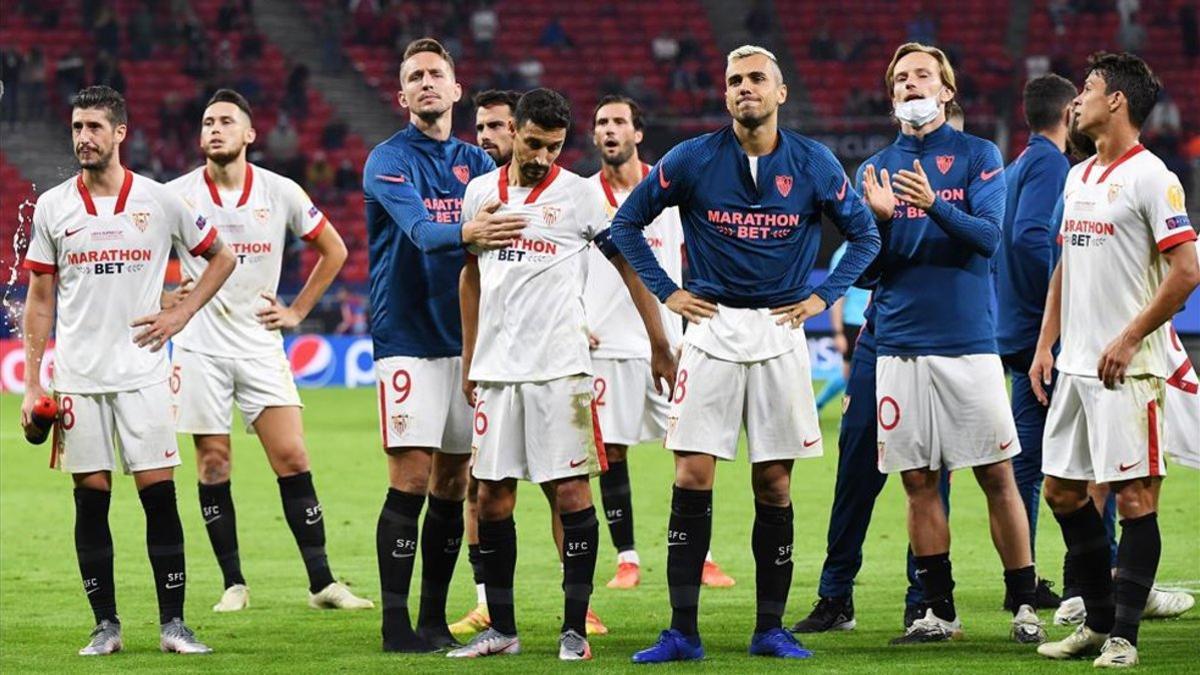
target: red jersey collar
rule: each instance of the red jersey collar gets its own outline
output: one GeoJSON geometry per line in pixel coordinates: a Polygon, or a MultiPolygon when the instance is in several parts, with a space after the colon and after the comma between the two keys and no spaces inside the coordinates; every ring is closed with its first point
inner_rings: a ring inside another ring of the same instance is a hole
{"type": "MultiPolygon", "coordinates": [[[[1143,145],[1138,143],[1127,151],[1120,157],[1105,169],[1097,181],[1098,184],[1104,182],[1114,169],[1132,157],[1145,149],[1143,145]]],[[[1099,156],[1093,158],[1086,168],[1082,180],[1084,184],[1086,184],[1091,171],[1099,156]]]]}
{"type": "MultiPolygon", "coordinates": [[[[605,176],[602,169],[598,176],[607,200],[613,208],[618,208],[618,204],[613,190],[605,176]]],[[[647,164],[641,163],[643,181],[649,173],[652,168],[647,164]]]]}
{"type": "MultiPolygon", "coordinates": [[[[250,196],[253,182],[253,173],[252,166],[247,162],[245,171],[242,192],[238,201],[235,207],[239,208],[247,203],[250,196]]],[[[202,172],[212,200],[215,205],[219,207],[223,207],[218,188],[205,167],[202,172]]]]}
{"type": "MultiPolygon", "coordinates": [[[[114,216],[123,212],[133,183],[133,173],[123,166],[124,174],[124,179],[118,195],[114,210],[114,216]]],[[[83,179],[83,174],[81,171],[77,176],[77,188],[79,192],[87,213],[92,216],[98,215],[94,201],[83,179]]]]}
{"type": "MultiPolygon", "coordinates": [[[[534,187],[524,201],[526,205],[534,203],[541,194],[546,190],[559,174],[561,170],[560,165],[554,164],[540,183],[534,187]]],[[[508,204],[508,172],[509,164],[500,168],[498,191],[499,191],[499,198],[502,203],[508,204]]]]}

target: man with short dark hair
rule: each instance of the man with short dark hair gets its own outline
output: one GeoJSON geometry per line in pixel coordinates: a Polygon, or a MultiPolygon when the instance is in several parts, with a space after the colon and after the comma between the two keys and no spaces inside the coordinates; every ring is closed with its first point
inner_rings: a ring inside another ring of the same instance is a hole
{"type": "Polygon", "coordinates": [[[164,347],[216,293],[238,263],[219,238],[215,227],[162,185],[123,168],[119,150],[127,130],[125,98],[106,85],[81,90],[72,100],[72,142],[81,173],[40,195],[34,215],[32,239],[23,266],[31,272],[24,316],[26,372],[20,423],[28,429],[34,405],[45,393],[38,377],[52,326],[57,329],[53,381],[59,412],[52,443],[51,463],[72,474],[75,486],[75,545],[84,589],[97,623],[81,655],[107,655],[122,649],[121,623],[117,613],[113,569],[113,542],[108,519],[116,452],[126,473],[132,473],[146,517],[146,541],[158,601],[161,649],[165,652],[211,653],[184,623],[185,561],[183,530],[178,514],[173,472],[180,461],[170,404],[170,371],[164,347]],[[209,261],[188,297],[168,308],[160,308],[162,285],[173,240],[189,254],[209,261]]]}
{"type": "Polygon", "coordinates": [[[1058,369],[1058,379],[1047,416],[1043,458],[1046,499],[1060,525],[1068,551],[1067,570],[1078,587],[1086,609],[1086,621],[1067,639],[1039,646],[1041,655],[1062,660],[1099,653],[1093,664],[1098,667],[1128,667],[1138,664],[1138,629],[1158,567],[1162,543],[1156,514],[1164,474],[1165,399],[1170,347],[1169,321],[1200,282],[1194,231],[1187,216],[1184,192],[1178,178],[1138,142],[1140,130],[1154,105],[1161,84],[1145,62],[1131,54],[1096,53],[1090,58],[1083,90],[1073,102],[1077,128],[1096,143],[1096,155],[1071,169],[1064,188],[1064,214],[1058,238],[1064,249],[1051,279],[1041,329],[1029,376],[1034,394],[1045,405],[1053,371],[1058,369]],[[1115,491],[1122,531],[1113,574],[1103,520],[1088,495],[1088,480],[1115,491]],[[1051,350],[1057,341],[1062,345],[1057,360],[1051,350]]]}
{"type": "Polygon", "coordinates": [[[520,96],[519,92],[508,90],[487,90],[476,94],[473,100],[476,110],[476,144],[491,156],[497,166],[503,166],[511,160],[513,136],[515,132],[510,122],[520,96]]]}
{"type": "Polygon", "coordinates": [[[514,242],[524,223],[516,216],[492,217],[500,203],[485,205],[478,214],[462,214],[462,196],[471,178],[489,172],[495,165],[485,152],[451,136],[452,107],[462,96],[451,57],[437,40],[423,37],[408,44],[401,64],[399,102],[410,114],[409,125],[372,149],[363,172],[369,251],[371,328],[379,390],[381,435],[388,463],[389,488],[377,527],[377,548],[383,605],[383,650],[420,653],[455,644],[445,621],[446,596],[463,535],[463,509],[470,456],[471,409],[458,395],[461,378],[461,329],[456,291],[466,245],[500,249],[514,242]],[[408,595],[418,544],[418,522],[428,496],[429,505],[423,525],[421,602],[417,631],[413,630],[408,610],[408,595]]]}
{"type": "MultiPolygon", "coordinates": [[[[348,252],[336,230],[300,186],[288,178],[247,162],[247,149],[257,139],[248,102],[236,91],[220,88],[210,99],[201,120],[200,147],[207,162],[167,185],[216,226],[239,260],[239,267],[215,297],[174,340],[171,387],[176,403],[178,432],[194,435],[202,517],[223,576],[225,590],[213,611],[239,611],[249,606],[249,590],[241,569],[231,481],[231,407],[236,403],[246,428],[257,434],[277,479],[285,517],[299,548],[308,576],[309,606],[316,608],[365,609],[375,606],[335,580],[325,553],[324,511],[313,484],[300,411],[303,407],[283,348],[281,330],[295,328],[310,312],[340,270],[348,252]],[[304,286],[289,307],[275,297],[288,230],[315,249],[319,258],[304,286]]],[[[180,254],[185,284],[201,274],[206,264],[180,254]]]]}
{"type": "MultiPolygon", "coordinates": [[[[1029,525],[1030,551],[1034,555],[1041,487],[1042,439],[1046,409],[1037,402],[1030,387],[1028,373],[1041,324],[1049,275],[1054,263],[1052,216],[1070,167],[1066,154],[1071,102],[1078,93],[1072,83],[1059,75],[1049,74],[1030,80],[1024,88],[1023,105],[1031,137],[1022,152],[1004,171],[1007,193],[1001,245],[996,270],[998,313],[996,324],[997,345],[1002,362],[1011,375],[1011,409],[1022,451],[1012,459],[1013,472],[1025,509],[1029,525]]],[[[1044,579],[1038,579],[1035,609],[1056,609],[1062,599],[1052,592],[1044,579]]],[[[1012,609],[1013,598],[1006,592],[1003,607],[1012,609]]]]}
{"type": "MultiPolygon", "coordinates": [[[[491,626],[465,646],[450,652],[449,657],[468,658],[520,652],[514,609],[513,584],[517,546],[514,512],[518,479],[551,487],[563,529],[562,557],[564,602],[559,658],[568,661],[591,659],[585,625],[596,563],[599,531],[589,479],[607,469],[603,441],[597,423],[582,297],[587,268],[585,255],[592,240],[605,238],[606,214],[594,184],[554,164],[564,144],[571,118],[569,103],[554,90],[536,89],[522,96],[515,111],[515,136],[511,163],[470,182],[462,203],[468,212],[498,200],[502,205],[497,214],[520,213],[530,223],[511,247],[491,252],[475,248],[462,273],[460,296],[463,326],[463,393],[474,406],[472,475],[478,480],[479,540],[491,626]]],[[[655,347],[651,376],[671,383],[674,373],[656,302],[628,267],[623,276],[655,347]]]]}

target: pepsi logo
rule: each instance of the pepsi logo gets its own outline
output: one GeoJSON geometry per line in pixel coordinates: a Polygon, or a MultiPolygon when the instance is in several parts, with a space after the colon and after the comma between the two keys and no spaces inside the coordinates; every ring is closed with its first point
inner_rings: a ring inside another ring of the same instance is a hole
{"type": "Polygon", "coordinates": [[[325,338],[317,335],[302,335],[292,341],[287,351],[288,361],[297,384],[301,386],[316,387],[325,386],[331,382],[336,372],[336,365],[333,348],[325,338]]]}

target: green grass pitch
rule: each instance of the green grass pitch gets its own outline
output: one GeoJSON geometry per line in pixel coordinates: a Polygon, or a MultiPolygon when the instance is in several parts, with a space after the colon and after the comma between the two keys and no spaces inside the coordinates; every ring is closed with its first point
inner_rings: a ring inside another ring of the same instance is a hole
{"type": "MultiPolygon", "coordinates": [[[[18,397],[5,394],[0,402],[0,672],[115,672],[236,671],[252,673],[347,672],[547,672],[566,668],[556,660],[561,601],[559,565],[551,544],[545,499],[532,485],[521,485],[517,519],[520,536],[516,596],[524,654],[462,664],[439,655],[399,656],[380,652],[379,610],[342,613],[307,609],[304,571],[281,510],[277,487],[256,439],[235,434],[234,490],[244,571],[253,594],[250,610],[219,616],[209,609],[220,595],[220,576],[199,515],[190,439],[180,438],[185,462],[176,479],[188,550],[188,622],[217,653],[202,658],[159,654],[153,588],[144,545],[144,521],[131,478],[117,478],[111,518],[116,550],[117,596],[124,627],[125,651],[112,657],[86,660],[74,654],[86,641],[92,619],[80,584],[72,542],[72,506],[69,477],[47,469],[48,446],[29,447],[18,432],[18,397]]],[[[865,565],[855,594],[858,628],[852,632],[805,637],[816,657],[804,662],[783,663],[745,654],[753,622],[753,562],[749,547],[752,510],[748,465],[741,460],[720,465],[714,510],[714,554],[738,583],[735,588],[703,591],[700,622],[708,658],[673,669],[737,671],[798,669],[813,672],[1090,672],[1090,662],[1051,663],[1007,639],[1008,614],[1000,609],[1003,587],[1000,563],[991,544],[982,494],[968,472],[954,477],[952,528],[957,601],[967,638],[957,643],[904,648],[887,646],[901,626],[905,537],[903,493],[894,479],[881,495],[866,545],[865,565]]],[[[373,531],[386,488],[385,461],[379,447],[374,392],[361,390],[304,390],[306,428],[316,485],[326,513],[329,556],[336,576],[360,593],[379,602],[373,531]]],[[[668,623],[664,539],[672,475],[671,456],[658,445],[648,444],[631,452],[638,546],[643,563],[643,584],[630,592],[603,588],[616,564],[605,530],[593,604],[612,632],[592,640],[595,661],[570,667],[585,670],[634,671],[629,654],[650,644],[668,623]]],[[[837,405],[823,414],[825,457],[796,463],[792,493],[796,511],[795,573],[786,622],[804,617],[815,596],[836,469],[837,405]]],[[[1159,583],[1200,589],[1200,473],[1173,466],[1163,491],[1160,515],[1164,541],[1159,583]]],[[[1179,620],[1148,622],[1140,633],[1143,669],[1158,672],[1195,672],[1200,666],[1200,609],[1179,620]]],[[[1063,545],[1051,515],[1043,506],[1037,552],[1044,576],[1059,580],[1063,545]]],[[[452,621],[474,604],[474,590],[464,550],[451,592],[449,612],[452,621]]],[[[1062,637],[1068,629],[1050,626],[1051,638],[1062,637]]]]}

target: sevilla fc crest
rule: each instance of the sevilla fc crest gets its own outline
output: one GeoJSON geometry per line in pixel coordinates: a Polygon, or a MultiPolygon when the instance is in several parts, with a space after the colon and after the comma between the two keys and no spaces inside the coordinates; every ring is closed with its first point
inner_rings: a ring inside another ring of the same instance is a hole
{"type": "Polygon", "coordinates": [[[253,211],[254,218],[259,225],[266,225],[270,215],[270,210],[266,208],[260,208],[253,211]]]}
{"type": "Polygon", "coordinates": [[[456,178],[463,184],[467,184],[470,178],[470,174],[469,167],[465,165],[455,165],[452,170],[456,178]]]}
{"type": "Polygon", "coordinates": [[[145,232],[149,224],[150,216],[150,212],[133,212],[131,215],[131,219],[133,223],[140,231],[145,232]]]}
{"type": "Polygon", "coordinates": [[[410,419],[410,415],[406,414],[398,414],[390,416],[391,426],[396,435],[402,437],[407,429],[410,419]]]}
{"type": "Polygon", "coordinates": [[[547,226],[553,226],[561,214],[561,207],[545,206],[542,210],[543,220],[547,226]]]}
{"type": "Polygon", "coordinates": [[[1121,190],[1123,186],[1118,183],[1112,183],[1109,187],[1107,194],[1108,202],[1113,203],[1117,199],[1121,190]]]}
{"type": "Polygon", "coordinates": [[[780,195],[786,198],[789,195],[793,185],[793,178],[789,175],[777,175],[775,179],[775,183],[780,195]]]}
{"type": "Polygon", "coordinates": [[[937,167],[943,175],[947,174],[955,160],[955,156],[951,155],[941,155],[936,158],[937,167]]]}

